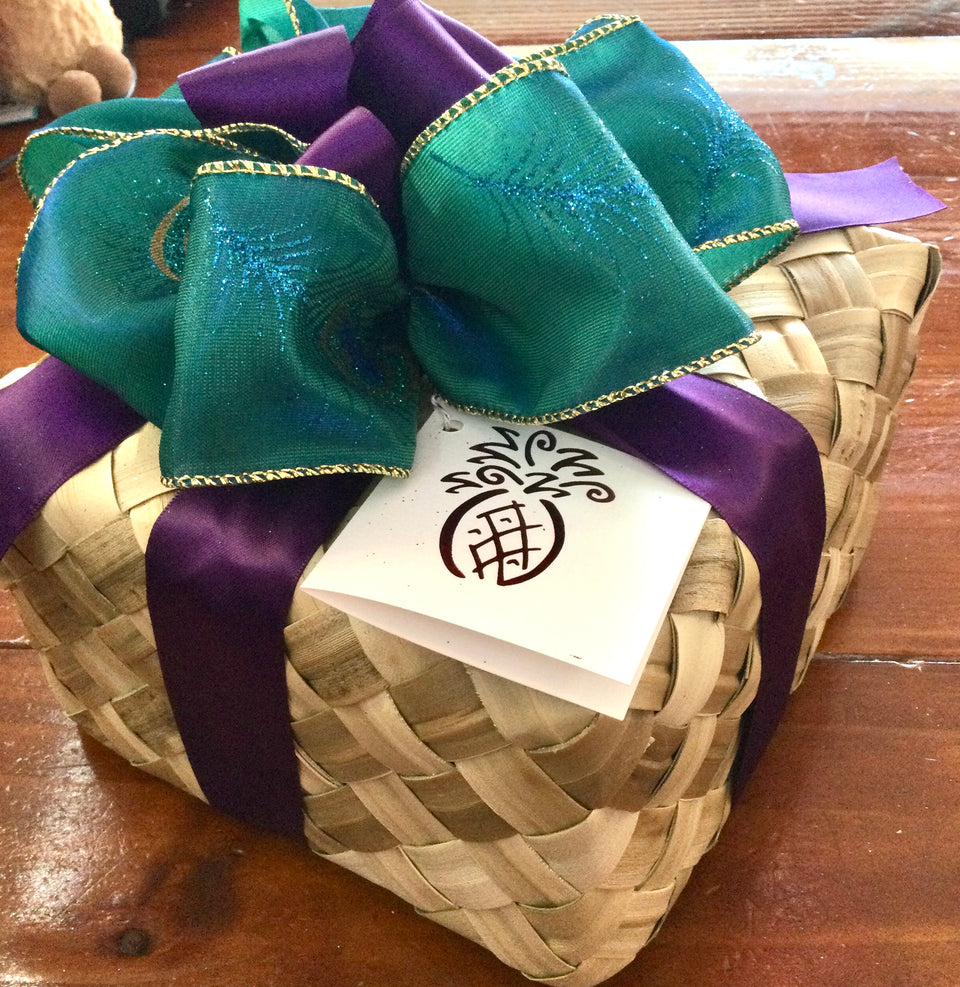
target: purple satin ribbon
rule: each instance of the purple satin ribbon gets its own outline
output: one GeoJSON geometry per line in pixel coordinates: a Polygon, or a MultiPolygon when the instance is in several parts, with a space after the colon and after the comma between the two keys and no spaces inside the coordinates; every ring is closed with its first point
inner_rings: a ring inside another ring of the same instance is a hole
{"type": "Polygon", "coordinates": [[[145,553],[147,597],[165,684],[190,763],[207,800],[219,809],[252,824],[302,842],[304,838],[299,773],[290,721],[284,650],[284,630],[298,577],[317,548],[328,540],[369,479],[355,474],[260,484],[179,491],[155,523],[145,553]]]}
{"type": "Polygon", "coordinates": [[[369,107],[389,128],[400,146],[406,150],[426,126],[445,112],[459,99],[489,81],[491,75],[511,62],[511,58],[476,32],[432,10],[416,0],[379,0],[372,5],[361,28],[353,40],[354,62],[349,81],[349,91],[355,101],[369,107]]]}
{"type": "Polygon", "coordinates": [[[48,357],[24,377],[0,390],[0,558],[4,555],[18,535],[55,491],[72,476],[108,452],[143,424],[143,420],[112,393],[53,357],[48,357]]]}
{"type": "Polygon", "coordinates": [[[299,164],[322,167],[348,174],[360,180],[380,207],[381,213],[395,230],[399,232],[400,214],[397,191],[397,176],[403,152],[385,125],[366,107],[358,106],[353,108],[316,138],[298,160],[299,164]]]}
{"type": "Polygon", "coordinates": [[[897,159],[893,157],[870,167],[824,174],[790,173],[785,174],[789,189],[792,211],[803,232],[812,232],[841,227],[887,223],[911,219],[945,209],[945,204],[917,185],[904,173],[897,159]]]}
{"type": "Polygon", "coordinates": [[[240,121],[273,124],[308,142],[343,115],[351,106],[346,85],[353,59],[352,48],[343,27],[304,34],[280,45],[272,45],[205,64],[178,76],[180,88],[190,108],[206,127],[216,127],[240,121]]]}
{"type": "Polygon", "coordinates": [[[689,375],[632,399],[619,402],[575,419],[570,425],[576,432],[646,460],[708,502],[750,549],[759,568],[762,603],[758,629],[762,669],[757,695],[746,716],[734,772],[734,790],[739,793],[772,736],[786,704],[792,684],[825,537],[825,503],[819,455],[813,439],[799,422],[754,395],[707,377],[689,375]]]}

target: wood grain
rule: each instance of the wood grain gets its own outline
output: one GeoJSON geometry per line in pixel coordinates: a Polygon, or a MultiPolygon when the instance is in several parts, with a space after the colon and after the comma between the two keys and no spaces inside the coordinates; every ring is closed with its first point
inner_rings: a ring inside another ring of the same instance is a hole
{"type": "MultiPolygon", "coordinates": [[[[814,171],[864,166],[896,154],[908,172],[951,207],[946,211],[895,227],[941,247],[944,275],[923,327],[919,363],[885,474],[883,506],[865,563],[765,758],[714,850],[699,865],[660,935],[610,987],[686,987],[692,985],[954,987],[960,967],[960,874],[954,836],[960,824],[960,648],[957,589],[960,584],[960,341],[960,257],[956,235],[960,39],[956,3],[732,3],[657,2],[641,11],[650,26],[683,43],[697,65],[770,144],[788,169],[814,171]]],[[[527,982],[475,946],[418,917],[391,895],[275,839],[255,833],[129,767],[77,733],[55,708],[8,596],[0,601],[0,984],[45,986],[296,987],[304,986],[515,987],[527,982]]],[[[159,93],[177,74],[236,42],[235,0],[173,0],[167,25],[134,48],[140,95],[159,93]]],[[[454,0],[443,7],[503,43],[520,47],[556,40],[597,10],[576,0],[531,4],[525,0],[454,0]]],[[[37,355],[15,332],[14,266],[32,212],[10,166],[0,169],[0,373],[37,355]]],[[[15,153],[29,127],[0,127],[0,161],[15,153]]]]}
{"type": "MultiPolygon", "coordinates": [[[[0,708],[0,747],[18,752],[0,771],[8,797],[0,803],[0,968],[8,978],[0,983],[71,987],[102,985],[185,987],[275,987],[383,985],[393,987],[518,987],[527,982],[477,947],[414,915],[409,906],[348,873],[222,817],[79,738],[46,701],[35,665],[23,651],[8,662],[0,708]]],[[[953,987],[960,960],[959,867],[953,837],[960,817],[960,675],[945,665],[818,660],[794,699],[762,767],[721,835],[720,844],[703,859],[660,934],[633,965],[609,981],[610,987],[834,985],[953,987]]]]}
{"type": "MultiPolygon", "coordinates": [[[[556,42],[600,12],[639,14],[650,27],[670,40],[700,38],[788,38],[860,36],[866,37],[948,35],[960,32],[960,12],[953,3],[936,0],[906,4],[888,0],[854,0],[841,5],[799,0],[728,0],[722,3],[685,0],[647,0],[643,2],[597,5],[596,0],[542,0],[536,4],[525,0],[449,0],[436,6],[464,21],[499,44],[523,44],[532,39],[556,42]]],[[[349,6],[350,0],[329,5],[349,6]]]]}

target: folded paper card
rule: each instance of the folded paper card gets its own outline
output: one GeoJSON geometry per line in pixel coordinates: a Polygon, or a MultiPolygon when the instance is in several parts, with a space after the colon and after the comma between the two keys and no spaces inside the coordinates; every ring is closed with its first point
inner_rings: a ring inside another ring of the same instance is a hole
{"type": "Polygon", "coordinates": [[[452,422],[436,411],[420,431],[411,479],[381,481],[304,580],[302,588],[333,606],[431,649],[522,684],[618,718],[625,715],[653,643],[709,511],[707,503],[647,463],[581,437],[546,427],[504,424],[464,414],[452,422]]]}

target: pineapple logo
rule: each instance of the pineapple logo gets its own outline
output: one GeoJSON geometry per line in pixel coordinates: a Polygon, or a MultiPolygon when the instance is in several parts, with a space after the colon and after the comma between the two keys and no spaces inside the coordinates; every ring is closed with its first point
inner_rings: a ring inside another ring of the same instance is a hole
{"type": "Polygon", "coordinates": [[[520,432],[505,426],[490,426],[499,437],[469,447],[475,455],[466,460],[476,468],[449,473],[442,478],[448,494],[458,495],[471,490],[471,495],[456,506],[442,526],[439,541],[440,556],[447,570],[456,577],[495,581],[498,586],[511,586],[533,579],[547,569],[558,556],[565,541],[565,523],[556,502],[579,492],[598,504],[613,501],[615,492],[601,480],[605,477],[593,453],[576,447],[557,446],[564,434],[541,428],[522,441],[520,432]]]}

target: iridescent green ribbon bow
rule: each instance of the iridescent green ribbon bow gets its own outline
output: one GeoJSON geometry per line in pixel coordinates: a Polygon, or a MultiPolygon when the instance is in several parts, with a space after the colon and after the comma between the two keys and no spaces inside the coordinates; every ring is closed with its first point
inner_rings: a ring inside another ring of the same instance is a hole
{"type": "MultiPolygon", "coordinates": [[[[21,181],[39,206],[20,261],[18,323],[26,337],[120,395],[132,408],[162,428],[161,469],[171,485],[220,484],[339,472],[403,475],[411,467],[422,397],[434,390],[458,406],[512,421],[557,422],[634,395],[706,365],[753,342],[753,326],[723,291],[778,250],[796,233],[784,178],[772,153],[677,52],[632,18],[607,18],[589,25],[563,45],[507,66],[424,129],[407,152],[399,179],[403,224],[398,237],[365,187],[352,175],[296,163],[308,145],[274,125],[244,122],[204,129],[175,87],[160,99],[123,99],[84,108],[31,136],[21,157],[21,181]]],[[[245,0],[241,6],[244,47],[270,46],[338,23],[356,31],[363,11],[319,10],[292,0],[245,0]]]]}

